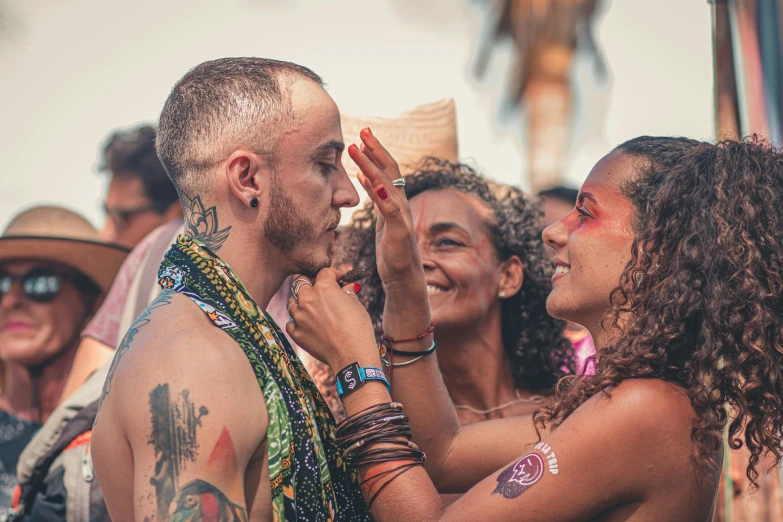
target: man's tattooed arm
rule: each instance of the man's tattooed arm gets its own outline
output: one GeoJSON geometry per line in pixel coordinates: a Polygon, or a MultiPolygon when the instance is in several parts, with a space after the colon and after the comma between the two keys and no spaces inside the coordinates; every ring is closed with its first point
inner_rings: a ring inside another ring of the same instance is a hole
{"type": "Polygon", "coordinates": [[[151,320],[151,314],[156,309],[169,304],[173,292],[167,291],[163,291],[141,314],[131,326],[117,349],[109,369],[103,388],[99,403],[99,407],[95,422],[97,424],[103,404],[110,391],[115,371],[125,353],[130,349],[135,336],[143,326],[147,325],[151,320]]]}
{"type": "Polygon", "coordinates": [[[192,198],[183,193],[183,202],[185,221],[185,231],[188,235],[202,243],[211,251],[215,253],[219,250],[228,237],[231,227],[220,229],[218,220],[217,211],[215,206],[206,208],[198,195],[192,198]]]}
{"type": "Polygon", "coordinates": [[[182,522],[202,520],[208,520],[218,522],[248,522],[247,511],[241,506],[233,502],[220,490],[208,482],[196,479],[183,486],[178,494],[174,513],[167,519],[171,522],[182,522]]]}
{"type": "Polygon", "coordinates": [[[219,522],[247,522],[246,509],[229,498],[243,495],[242,482],[236,478],[225,480],[237,469],[236,452],[229,430],[224,427],[207,460],[197,463],[199,455],[202,419],[210,413],[204,405],[197,407],[190,399],[190,391],[184,390],[174,397],[170,393],[169,384],[160,384],[148,395],[151,418],[151,430],[148,444],[153,446],[155,457],[155,472],[149,483],[154,488],[156,520],[178,522],[197,520],[209,520],[219,522]],[[183,485],[181,480],[182,474],[188,467],[198,466],[202,479],[191,480],[183,485]],[[171,513],[172,502],[176,503],[171,513]]]}

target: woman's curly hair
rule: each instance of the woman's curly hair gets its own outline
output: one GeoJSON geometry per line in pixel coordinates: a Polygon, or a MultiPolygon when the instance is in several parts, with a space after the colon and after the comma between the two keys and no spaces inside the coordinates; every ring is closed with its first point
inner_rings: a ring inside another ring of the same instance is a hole
{"type": "Polygon", "coordinates": [[[735,450],[746,444],[750,454],[747,476],[755,486],[760,458],[769,451],[780,461],[783,412],[783,154],[755,137],[740,141],[727,140],[715,145],[682,138],[638,137],[618,146],[619,151],[638,159],[639,176],[621,188],[634,208],[632,256],[611,296],[612,305],[602,323],[618,332],[609,346],[599,351],[596,375],[561,380],[557,385],[553,402],[537,414],[537,425],[556,427],[589,398],[630,378],[656,378],[681,385],[687,392],[697,416],[692,429],[696,462],[715,464],[711,457],[721,446],[721,434],[728,421],[729,445],[735,450]]]}
{"type": "MultiPolygon", "coordinates": [[[[499,259],[504,260],[516,254],[523,263],[525,275],[521,289],[517,294],[503,301],[501,310],[504,348],[509,359],[516,387],[530,390],[551,388],[564,373],[564,367],[573,370],[574,362],[573,348],[564,336],[564,322],[553,318],[546,312],[546,300],[551,290],[552,263],[547,257],[541,234],[541,213],[537,205],[517,189],[488,182],[468,166],[428,157],[416,172],[406,177],[406,194],[409,199],[425,191],[453,189],[472,195],[482,201],[493,213],[492,221],[486,224],[499,259]]],[[[381,281],[376,272],[375,235],[376,218],[371,200],[353,214],[351,226],[341,233],[339,250],[338,265],[366,268],[374,274],[365,281],[359,297],[369,312],[376,329],[380,329],[385,299],[381,281]]]]}

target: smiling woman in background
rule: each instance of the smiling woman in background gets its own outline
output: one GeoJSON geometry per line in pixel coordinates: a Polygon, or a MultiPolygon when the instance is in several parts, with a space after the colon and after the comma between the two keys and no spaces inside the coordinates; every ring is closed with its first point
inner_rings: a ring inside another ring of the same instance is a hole
{"type": "MultiPolygon", "coordinates": [[[[488,182],[467,166],[430,158],[417,173],[405,178],[422,259],[439,356],[438,361],[461,424],[469,424],[489,419],[531,414],[543,404],[550,389],[560,377],[575,366],[570,343],[563,335],[564,323],[551,317],[546,310],[546,299],[551,289],[552,268],[541,235],[540,212],[537,206],[521,192],[513,188],[488,182]]],[[[347,228],[341,240],[342,264],[364,267],[375,271],[375,217],[371,206],[355,212],[352,228],[347,228]]],[[[379,330],[385,298],[380,278],[375,273],[364,286],[359,296],[379,330]]]]}
{"type": "Polygon", "coordinates": [[[107,291],[127,252],[125,248],[98,242],[98,233],[83,217],[67,209],[51,206],[38,206],[18,214],[10,223],[0,241],[0,359],[4,368],[0,401],[0,515],[8,513],[16,477],[17,460],[36,430],[56,407],[71,367],[82,329],[107,291]]]}

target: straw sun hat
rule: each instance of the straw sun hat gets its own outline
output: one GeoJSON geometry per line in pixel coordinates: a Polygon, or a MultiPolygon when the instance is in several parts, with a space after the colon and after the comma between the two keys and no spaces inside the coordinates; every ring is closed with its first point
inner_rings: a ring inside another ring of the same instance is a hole
{"type": "Polygon", "coordinates": [[[40,260],[70,267],[89,277],[99,286],[103,294],[107,293],[120,267],[130,250],[124,247],[101,242],[97,231],[85,218],[70,210],[57,206],[40,205],[30,208],[19,213],[11,220],[0,239],[0,262],[10,260],[40,260]]]}
{"type": "MultiPolygon", "coordinates": [[[[399,164],[403,175],[411,173],[419,166],[425,157],[432,156],[454,162],[458,161],[458,147],[455,102],[449,98],[418,106],[395,117],[361,116],[341,115],[341,127],[347,143],[358,143],[360,130],[369,126],[374,134],[399,164]]],[[[359,171],[347,154],[343,154],[344,167],[352,177],[359,171]]]]}

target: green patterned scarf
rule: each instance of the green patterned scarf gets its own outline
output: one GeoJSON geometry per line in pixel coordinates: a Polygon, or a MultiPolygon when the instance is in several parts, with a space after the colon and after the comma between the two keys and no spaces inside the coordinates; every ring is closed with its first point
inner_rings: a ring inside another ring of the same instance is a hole
{"type": "Polygon", "coordinates": [[[355,473],[347,469],[335,443],[335,423],[325,402],[284,336],[272,319],[258,308],[233,270],[200,243],[182,234],[164,258],[159,274],[159,283],[163,288],[184,294],[197,304],[213,323],[232,337],[245,353],[251,364],[263,393],[269,414],[268,453],[274,521],[368,521],[372,519],[365,506],[355,473]]]}

